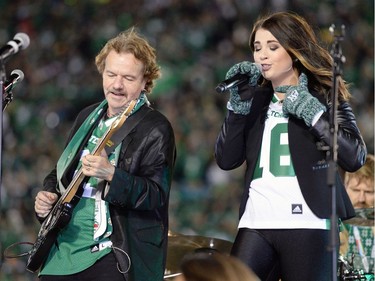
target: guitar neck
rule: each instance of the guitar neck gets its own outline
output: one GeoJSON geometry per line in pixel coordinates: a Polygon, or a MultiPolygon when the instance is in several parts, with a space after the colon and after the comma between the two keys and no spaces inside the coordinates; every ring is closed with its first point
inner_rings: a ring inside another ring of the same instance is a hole
{"type": "MultiPolygon", "coordinates": [[[[61,203],[68,203],[72,200],[85,177],[82,167],[76,172],[76,173],[74,177],[66,190],[66,191],[62,197],[62,199],[61,203]]],[[[112,136],[113,132],[111,134],[111,128],[109,128],[100,139],[95,147],[91,153],[93,155],[98,156],[103,148],[105,147],[106,143],[109,139],[112,136]]]]}

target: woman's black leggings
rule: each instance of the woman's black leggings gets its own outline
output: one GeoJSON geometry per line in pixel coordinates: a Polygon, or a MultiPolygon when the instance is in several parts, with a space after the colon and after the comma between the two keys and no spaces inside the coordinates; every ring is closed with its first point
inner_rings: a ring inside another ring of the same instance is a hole
{"type": "MultiPolygon", "coordinates": [[[[263,281],[277,281],[281,279],[284,281],[328,281],[332,280],[332,251],[330,251],[330,231],[317,229],[298,229],[254,230],[245,228],[241,228],[236,237],[232,250],[231,255],[236,256],[250,267],[258,276],[263,281]]],[[[337,231],[337,241],[339,241],[338,235],[337,231]]]]}

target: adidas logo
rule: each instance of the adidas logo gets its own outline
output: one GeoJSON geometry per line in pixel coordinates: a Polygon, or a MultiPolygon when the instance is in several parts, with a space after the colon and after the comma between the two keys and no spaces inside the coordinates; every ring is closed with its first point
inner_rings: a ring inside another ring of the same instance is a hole
{"type": "Polygon", "coordinates": [[[301,214],[303,213],[302,208],[302,204],[292,204],[292,214],[301,214]]]}

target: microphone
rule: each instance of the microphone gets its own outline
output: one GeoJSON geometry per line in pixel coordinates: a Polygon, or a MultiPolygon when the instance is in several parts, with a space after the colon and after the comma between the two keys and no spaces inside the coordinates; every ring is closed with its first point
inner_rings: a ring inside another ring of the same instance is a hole
{"type": "MultiPolygon", "coordinates": [[[[217,93],[223,93],[234,87],[239,86],[240,86],[249,82],[250,77],[248,74],[244,74],[238,73],[232,77],[221,82],[215,89],[217,93]]],[[[261,65],[256,63],[254,63],[261,74],[262,69],[261,65]]]]}
{"type": "Polygon", "coordinates": [[[15,84],[22,81],[24,78],[24,74],[21,70],[17,69],[12,71],[10,76],[3,84],[3,89],[2,110],[4,111],[5,109],[8,105],[13,99],[13,95],[11,92],[15,84]]]}
{"type": "Polygon", "coordinates": [[[24,78],[24,74],[21,70],[17,69],[16,69],[12,71],[10,76],[9,77],[4,83],[3,85],[4,93],[9,93],[14,87],[17,83],[21,82],[24,78]]]}
{"type": "Polygon", "coordinates": [[[3,60],[10,56],[10,55],[18,53],[20,49],[21,50],[25,49],[29,46],[30,42],[30,39],[28,35],[24,33],[18,33],[14,36],[13,40],[11,40],[4,46],[0,49],[0,58],[3,60]]]}

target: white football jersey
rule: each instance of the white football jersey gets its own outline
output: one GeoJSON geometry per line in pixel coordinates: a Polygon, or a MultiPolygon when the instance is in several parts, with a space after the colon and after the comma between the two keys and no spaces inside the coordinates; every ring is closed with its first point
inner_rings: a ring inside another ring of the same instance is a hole
{"type": "Polygon", "coordinates": [[[288,117],[283,115],[282,108],[282,104],[275,94],[269,106],[267,114],[260,153],[249,192],[249,196],[245,211],[240,220],[239,227],[266,229],[289,229],[293,228],[314,229],[329,229],[329,220],[318,218],[309,208],[301,192],[294,170],[290,154],[288,139],[288,117]]]}

